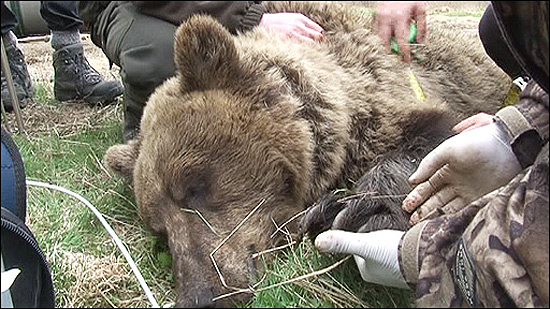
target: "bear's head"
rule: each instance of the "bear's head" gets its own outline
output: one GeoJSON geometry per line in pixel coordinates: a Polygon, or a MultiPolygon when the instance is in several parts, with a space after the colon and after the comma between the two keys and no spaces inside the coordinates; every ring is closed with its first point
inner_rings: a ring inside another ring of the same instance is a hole
{"type": "MultiPolygon", "coordinates": [[[[298,106],[279,84],[269,81],[241,51],[233,36],[215,20],[206,16],[194,16],[179,27],[175,37],[175,58],[178,74],[158,88],[151,96],[144,111],[139,138],[126,144],[112,146],[103,158],[108,166],[131,179],[141,215],[152,230],[165,236],[172,254],[178,304],[185,307],[222,306],[245,300],[250,293],[242,293],[216,301],[218,296],[252,286],[262,263],[261,258],[253,258],[253,254],[285,240],[284,232],[275,233],[280,226],[303,209],[311,142],[307,123],[293,116],[298,106]]],[[[293,231],[294,221],[281,229],[293,231]]]]}

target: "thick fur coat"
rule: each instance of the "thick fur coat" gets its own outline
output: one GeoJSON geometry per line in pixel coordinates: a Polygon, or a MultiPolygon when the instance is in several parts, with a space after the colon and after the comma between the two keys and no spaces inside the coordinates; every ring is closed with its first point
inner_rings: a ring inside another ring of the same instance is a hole
{"type": "MultiPolygon", "coordinates": [[[[319,23],[325,30],[324,39],[316,44],[298,44],[259,28],[234,37],[212,18],[205,16],[192,17],[178,28],[175,39],[175,59],[178,70],[177,75],[158,88],[147,103],[138,138],[126,144],[112,146],[105,155],[106,164],[131,180],[142,217],[154,231],[166,236],[172,254],[178,304],[186,307],[227,305],[244,300],[250,294],[241,294],[212,303],[215,296],[252,285],[261,262],[252,259],[252,253],[269,248],[285,238],[283,233],[273,233],[290,218],[313,204],[336,187],[354,189],[360,177],[369,172],[368,183],[387,182],[379,194],[400,194],[409,189],[402,184],[420,159],[448,135],[450,127],[461,119],[479,112],[496,112],[512,82],[487,57],[476,37],[448,31],[437,24],[429,24],[429,35],[424,45],[413,48],[411,68],[422,86],[427,99],[424,103],[416,98],[410,86],[409,67],[393,54],[388,54],[371,28],[371,18],[359,10],[333,3],[267,2],[270,12],[300,12],[319,23]],[[400,179],[401,187],[395,186],[387,178],[388,170],[400,179]]],[[[359,227],[377,218],[369,215],[354,223],[359,227]]],[[[284,226],[292,233],[299,232],[296,220],[284,226]]],[[[396,216],[388,223],[399,225],[406,221],[396,216]]]]}

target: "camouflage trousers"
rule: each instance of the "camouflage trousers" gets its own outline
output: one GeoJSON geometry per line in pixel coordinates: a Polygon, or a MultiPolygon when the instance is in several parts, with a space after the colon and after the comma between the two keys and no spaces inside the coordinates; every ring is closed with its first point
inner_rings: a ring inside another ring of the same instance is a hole
{"type": "Polygon", "coordinates": [[[539,154],[534,164],[522,172],[505,186],[481,198],[455,213],[445,215],[422,223],[418,244],[418,280],[416,285],[417,303],[418,307],[548,307],[549,281],[549,235],[548,142],[539,154]]]}

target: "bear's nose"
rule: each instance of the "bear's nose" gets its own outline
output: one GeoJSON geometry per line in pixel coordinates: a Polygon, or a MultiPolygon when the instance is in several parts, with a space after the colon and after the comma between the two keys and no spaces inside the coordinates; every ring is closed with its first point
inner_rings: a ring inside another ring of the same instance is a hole
{"type": "Polygon", "coordinates": [[[190,298],[185,300],[181,300],[176,306],[179,308],[216,308],[216,304],[213,300],[214,296],[212,289],[203,289],[194,293],[190,298]]]}

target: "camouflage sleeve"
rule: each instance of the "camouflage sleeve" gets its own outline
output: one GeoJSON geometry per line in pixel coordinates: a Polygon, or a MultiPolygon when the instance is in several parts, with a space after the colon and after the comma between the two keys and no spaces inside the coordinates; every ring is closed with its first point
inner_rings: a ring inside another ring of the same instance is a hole
{"type": "Polygon", "coordinates": [[[532,80],[521,94],[519,101],[513,106],[509,106],[502,109],[496,113],[496,122],[501,123],[508,133],[508,138],[514,152],[523,169],[532,164],[543,145],[548,142],[549,119],[548,108],[548,94],[537,84],[532,80]]]}
{"type": "Polygon", "coordinates": [[[405,278],[417,292],[417,306],[422,307],[455,307],[459,306],[484,307],[548,307],[549,272],[548,267],[549,250],[548,199],[548,143],[546,143],[531,167],[523,171],[505,186],[488,194],[455,213],[444,214],[439,217],[422,222],[408,231],[401,240],[399,251],[401,269],[405,278]]]}
{"type": "Polygon", "coordinates": [[[548,142],[549,134],[549,96],[537,83],[530,82],[520,96],[520,100],[516,103],[515,107],[524,115],[531,125],[538,133],[544,142],[548,142]]]}

